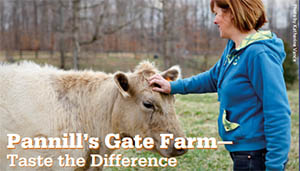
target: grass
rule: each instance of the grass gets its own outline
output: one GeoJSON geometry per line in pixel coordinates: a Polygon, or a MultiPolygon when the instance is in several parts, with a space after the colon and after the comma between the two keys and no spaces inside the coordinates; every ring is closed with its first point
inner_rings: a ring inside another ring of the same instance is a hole
{"type": "MultiPolygon", "coordinates": [[[[176,110],[185,133],[187,137],[215,137],[219,140],[217,125],[217,120],[219,107],[219,103],[217,101],[217,94],[206,94],[198,95],[192,94],[190,95],[176,95],[176,110]]],[[[205,170],[232,170],[232,162],[228,152],[223,146],[219,146],[216,150],[211,149],[207,150],[200,149],[190,150],[184,155],[177,158],[178,163],[177,167],[155,168],[143,168],[145,170],[205,170]]],[[[299,97],[299,90],[293,90],[288,92],[289,100],[292,111],[292,136],[291,149],[289,155],[289,161],[286,170],[291,171],[298,170],[299,166],[299,105],[298,101],[299,97]]],[[[122,154],[127,157],[135,157],[139,158],[144,157],[154,157],[161,158],[158,154],[151,153],[147,151],[127,150],[122,150],[115,151],[116,154],[122,154]]],[[[106,171],[114,170],[123,170],[124,168],[115,168],[105,168],[106,171]]],[[[142,169],[138,167],[136,168],[126,168],[124,170],[138,170],[142,169]]]]}

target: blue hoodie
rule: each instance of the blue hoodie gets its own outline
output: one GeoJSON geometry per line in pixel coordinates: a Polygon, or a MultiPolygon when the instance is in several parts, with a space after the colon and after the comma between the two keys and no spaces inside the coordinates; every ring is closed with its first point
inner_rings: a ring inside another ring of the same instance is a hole
{"type": "Polygon", "coordinates": [[[238,151],[252,151],[267,148],[266,161],[265,163],[267,170],[283,170],[288,158],[288,154],[290,146],[291,130],[290,111],[285,84],[283,76],[283,69],[282,64],[285,58],[284,46],[282,41],[269,31],[260,31],[251,35],[244,39],[239,47],[235,49],[235,43],[231,40],[229,40],[221,58],[210,70],[192,77],[171,82],[171,94],[177,94],[218,92],[218,99],[220,102],[220,111],[218,121],[219,134],[224,141],[233,141],[233,145],[226,145],[226,149],[231,152],[238,151]]]}

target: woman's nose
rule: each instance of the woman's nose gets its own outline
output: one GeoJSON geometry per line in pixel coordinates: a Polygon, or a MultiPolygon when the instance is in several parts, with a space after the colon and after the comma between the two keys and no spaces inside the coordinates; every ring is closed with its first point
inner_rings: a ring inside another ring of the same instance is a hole
{"type": "Polygon", "coordinates": [[[217,19],[215,16],[214,23],[214,24],[218,24],[217,19]]]}

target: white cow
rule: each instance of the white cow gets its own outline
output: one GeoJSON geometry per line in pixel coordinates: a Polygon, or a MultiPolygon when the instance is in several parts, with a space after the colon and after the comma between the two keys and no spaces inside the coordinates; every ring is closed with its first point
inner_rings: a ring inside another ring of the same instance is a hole
{"type": "MultiPolygon", "coordinates": [[[[96,153],[102,155],[107,154],[111,154],[112,150],[107,148],[103,143],[105,136],[109,133],[116,133],[133,138],[136,134],[142,137],[152,137],[155,142],[155,151],[166,157],[182,155],[187,151],[174,149],[172,142],[167,149],[162,149],[158,148],[160,143],[160,133],[173,133],[175,138],[184,136],[175,114],[174,103],[174,97],[171,95],[161,94],[152,90],[147,81],[148,77],[159,72],[150,62],[143,62],[131,73],[118,72],[114,74],[106,74],[102,72],[86,71],[63,71],[50,66],[42,66],[29,62],[24,62],[20,64],[4,64],[0,65],[0,149],[1,156],[0,166],[0,170],[24,170],[25,168],[16,167],[15,169],[7,166],[11,163],[7,158],[7,154],[17,154],[21,157],[36,157],[40,155],[45,158],[49,157],[56,159],[59,155],[66,154],[76,158],[83,157],[90,162],[89,154],[96,153]],[[62,137],[63,133],[85,133],[91,136],[100,138],[101,146],[99,150],[90,150],[85,142],[84,149],[67,150],[65,149],[26,149],[21,148],[20,144],[16,144],[16,149],[7,149],[8,139],[7,134],[18,134],[22,137],[62,137]]],[[[170,69],[161,73],[164,77],[175,81],[181,73],[179,67],[173,67],[170,69]]],[[[61,170],[56,164],[48,170],[61,170]]],[[[86,166],[80,169],[85,170],[89,169],[89,163],[87,162],[86,166]]],[[[46,168],[36,168],[32,170],[40,169],[43,170],[46,168]]],[[[75,168],[69,168],[71,171],[75,168]]]]}

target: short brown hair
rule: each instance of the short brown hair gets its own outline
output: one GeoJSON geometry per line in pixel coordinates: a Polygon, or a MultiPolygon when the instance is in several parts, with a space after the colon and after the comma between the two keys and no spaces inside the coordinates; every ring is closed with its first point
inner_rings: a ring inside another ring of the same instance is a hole
{"type": "Polygon", "coordinates": [[[220,8],[224,9],[225,11],[229,11],[232,13],[234,20],[233,24],[237,27],[240,31],[245,32],[249,31],[253,29],[257,30],[259,29],[267,22],[265,9],[262,0],[211,0],[210,5],[211,11],[214,12],[214,5],[216,5],[220,8]]]}

